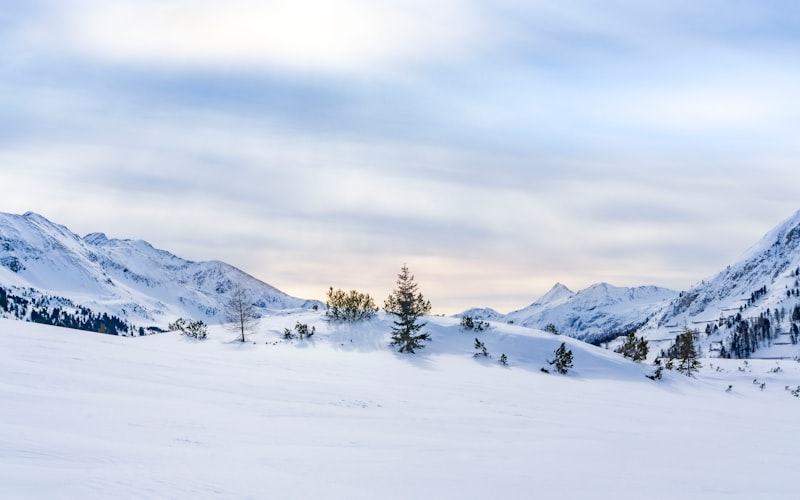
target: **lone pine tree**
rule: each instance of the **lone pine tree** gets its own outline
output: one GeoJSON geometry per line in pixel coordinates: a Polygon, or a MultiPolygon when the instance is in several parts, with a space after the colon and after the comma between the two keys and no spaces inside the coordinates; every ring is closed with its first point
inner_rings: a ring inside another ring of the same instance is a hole
{"type": "Polygon", "coordinates": [[[392,340],[391,345],[399,347],[399,352],[414,353],[416,349],[420,349],[425,347],[424,343],[430,339],[429,333],[420,331],[427,323],[418,321],[423,315],[429,313],[432,305],[418,291],[418,285],[414,281],[414,276],[410,274],[408,267],[404,264],[397,278],[397,287],[385,301],[384,309],[387,313],[395,316],[392,329],[392,340]]]}
{"type": "Polygon", "coordinates": [[[573,354],[571,350],[567,350],[565,344],[563,341],[559,348],[555,351],[553,360],[548,361],[549,364],[554,365],[554,368],[561,374],[567,374],[569,369],[573,367],[573,354]]]}
{"type": "Polygon", "coordinates": [[[675,348],[676,358],[678,360],[677,371],[691,377],[693,373],[697,373],[702,365],[697,359],[697,355],[694,343],[694,336],[695,332],[685,327],[682,333],[678,336],[675,348]]]}

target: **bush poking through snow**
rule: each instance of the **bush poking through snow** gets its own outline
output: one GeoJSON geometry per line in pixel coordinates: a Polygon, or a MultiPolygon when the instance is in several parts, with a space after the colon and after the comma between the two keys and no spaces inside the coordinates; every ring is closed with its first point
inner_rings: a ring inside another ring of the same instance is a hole
{"type": "Polygon", "coordinates": [[[482,331],[486,330],[490,326],[488,322],[481,320],[475,320],[470,316],[463,316],[460,322],[460,326],[462,330],[478,331],[482,331]]]}
{"type": "Polygon", "coordinates": [[[548,361],[549,364],[554,366],[557,372],[561,374],[568,374],[569,369],[573,367],[573,354],[571,350],[567,350],[565,344],[563,341],[559,348],[555,351],[553,360],[548,361]]]}
{"type": "Polygon", "coordinates": [[[559,335],[560,333],[556,327],[553,323],[549,323],[545,326],[544,330],[545,332],[550,333],[555,335],[559,335]]]}
{"type": "Polygon", "coordinates": [[[351,289],[348,293],[341,289],[334,290],[331,286],[327,293],[326,309],[325,314],[326,318],[330,321],[352,323],[372,319],[378,310],[373,299],[368,294],[359,292],[351,289]]]}
{"type": "Polygon", "coordinates": [[[301,340],[309,338],[315,334],[317,329],[313,326],[309,329],[308,325],[298,321],[295,326],[293,331],[287,328],[284,329],[283,339],[290,340],[295,338],[299,338],[301,340]]]}
{"type": "Polygon", "coordinates": [[[168,330],[173,331],[179,331],[183,335],[202,340],[207,338],[207,326],[202,320],[192,321],[194,320],[187,321],[182,318],[178,318],[176,321],[168,325],[168,330]]]}
{"type": "Polygon", "coordinates": [[[475,338],[475,343],[474,348],[477,352],[474,355],[474,357],[481,357],[479,356],[487,357],[489,356],[487,348],[486,348],[484,343],[482,342],[477,338],[475,338]]]}

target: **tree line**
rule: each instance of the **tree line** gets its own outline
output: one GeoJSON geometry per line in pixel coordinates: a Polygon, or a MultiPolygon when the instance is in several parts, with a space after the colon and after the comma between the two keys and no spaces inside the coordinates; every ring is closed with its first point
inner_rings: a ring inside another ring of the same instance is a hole
{"type": "Polygon", "coordinates": [[[69,299],[62,297],[55,297],[43,294],[34,297],[32,288],[26,297],[25,291],[19,294],[0,286],[0,311],[14,318],[35,323],[115,335],[146,335],[146,330],[116,316],[105,313],[97,313],[84,306],[75,304],[69,299]]]}

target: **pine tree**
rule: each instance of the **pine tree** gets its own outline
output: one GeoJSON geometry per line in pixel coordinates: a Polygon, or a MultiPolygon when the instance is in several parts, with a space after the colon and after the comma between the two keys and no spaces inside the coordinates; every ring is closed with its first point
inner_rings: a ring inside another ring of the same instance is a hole
{"type": "Polygon", "coordinates": [[[619,347],[616,352],[620,353],[625,357],[638,362],[646,359],[649,349],[647,340],[643,337],[637,338],[632,331],[626,337],[626,339],[622,346],[619,347]]]}
{"type": "Polygon", "coordinates": [[[661,362],[660,358],[656,358],[653,364],[655,367],[654,373],[651,375],[644,375],[648,378],[652,380],[661,380],[664,367],[661,362]]]}
{"type": "Polygon", "coordinates": [[[691,377],[693,373],[697,373],[702,365],[697,359],[697,355],[694,344],[694,332],[685,327],[683,331],[678,337],[676,345],[676,358],[678,361],[677,371],[691,377]]]}
{"type": "Polygon", "coordinates": [[[414,353],[416,349],[420,349],[425,347],[424,343],[430,339],[430,335],[426,332],[420,332],[427,323],[418,321],[423,315],[429,313],[432,305],[417,290],[418,286],[414,281],[414,276],[410,274],[408,267],[404,264],[397,278],[397,287],[385,301],[384,308],[387,313],[395,316],[392,329],[392,346],[398,346],[400,352],[414,353]]]}
{"type": "Polygon", "coordinates": [[[554,365],[555,369],[561,374],[567,374],[569,369],[573,367],[572,360],[573,362],[573,355],[571,350],[567,350],[565,344],[563,341],[559,348],[555,352],[554,359],[548,362],[549,364],[554,365]]]}
{"type": "Polygon", "coordinates": [[[553,323],[549,323],[545,326],[544,330],[545,332],[550,333],[555,335],[559,335],[560,333],[557,328],[553,323]]]}

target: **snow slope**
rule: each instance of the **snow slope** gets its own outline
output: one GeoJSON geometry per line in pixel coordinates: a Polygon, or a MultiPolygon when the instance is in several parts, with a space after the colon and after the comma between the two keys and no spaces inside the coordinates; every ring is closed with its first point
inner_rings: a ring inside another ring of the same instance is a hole
{"type": "Polygon", "coordinates": [[[454,318],[429,318],[433,340],[421,355],[399,355],[386,348],[388,324],[383,318],[354,328],[326,325],[316,313],[276,315],[266,319],[249,343],[230,342],[233,336],[213,328],[208,341],[193,341],[172,333],[138,338],[115,337],[0,319],[0,402],[0,498],[308,498],[357,499],[460,498],[471,499],[506,498],[795,499],[798,492],[790,471],[800,456],[793,438],[799,401],[783,387],[800,385],[800,363],[782,363],[780,373],[770,373],[776,362],[712,360],[697,380],[670,373],[658,383],[641,376],[647,369],[604,350],[570,339],[502,324],[479,334],[495,358],[472,358],[473,334],[460,331],[454,318]],[[562,340],[575,352],[575,369],[568,376],[545,374],[538,370],[562,340]],[[299,321],[315,326],[319,332],[308,341],[284,342],[278,333],[299,321]],[[509,355],[508,368],[495,363],[500,351],[509,355]],[[765,391],[751,381],[766,381],[765,391]]]}
{"type": "Polygon", "coordinates": [[[291,297],[229,265],[218,261],[204,262],[189,261],[153,247],[145,241],[110,239],[101,233],[92,233],[83,238],[35,213],[28,212],[24,216],[0,213],[0,284],[7,287],[32,288],[43,294],[67,297],[77,304],[138,322],[163,326],[180,315],[215,322],[219,320],[221,309],[234,283],[241,283],[264,313],[291,308],[307,308],[320,303],[291,297]]]}

